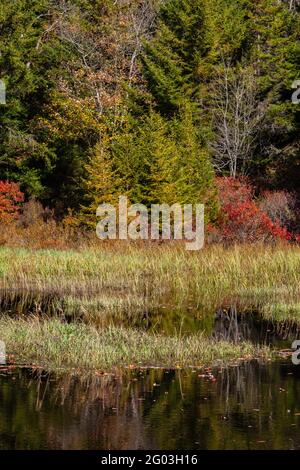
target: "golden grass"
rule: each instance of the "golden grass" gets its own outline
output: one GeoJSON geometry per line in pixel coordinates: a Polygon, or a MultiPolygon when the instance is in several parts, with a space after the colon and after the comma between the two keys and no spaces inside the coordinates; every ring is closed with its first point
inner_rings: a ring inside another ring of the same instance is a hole
{"type": "Polygon", "coordinates": [[[143,332],[133,329],[118,327],[110,327],[100,330],[94,327],[77,323],[67,324],[55,319],[44,321],[34,318],[29,321],[1,317],[0,322],[1,338],[6,344],[8,354],[14,354],[18,363],[31,364],[37,364],[47,369],[66,369],[73,368],[110,370],[117,367],[132,367],[153,366],[166,368],[191,367],[201,367],[208,364],[226,364],[230,362],[258,357],[265,359],[271,357],[271,351],[266,347],[259,347],[247,342],[236,344],[223,341],[216,341],[207,339],[200,333],[185,337],[177,336],[167,337],[143,332]]]}
{"type": "Polygon", "coordinates": [[[47,313],[62,312],[81,316],[93,320],[103,314],[143,312],[157,305],[172,305],[188,304],[206,311],[212,311],[219,306],[235,302],[241,305],[260,307],[270,304],[297,302],[300,292],[300,248],[286,245],[271,246],[237,246],[226,249],[219,246],[211,246],[199,252],[191,253],[179,247],[151,245],[147,247],[125,245],[116,248],[92,249],[77,251],[34,250],[2,248],[0,252],[0,289],[2,293],[2,302],[6,303],[8,309],[18,304],[35,313],[47,313]]]}
{"type": "MultiPolygon", "coordinates": [[[[37,250],[2,248],[0,252],[0,278],[1,302],[0,331],[1,339],[7,342],[9,352],[16,352],[19,359],[29,362],[39,362],[48,368],[75,367],[109,368],[118,366],[141,365],[170,367],[194,365],[198,366],[218,361],[227,362],[238,358],[265,357],[270,353],[266,348],[257,347],[248,343],[235,344],[210,340],[201,333],[182,335],[180,330],[171,335],[161,335],[134,329],[135,319],[155,307],[165,305],[178,310],[187,306],[199,309],[208,318],[220,306],[235,304],[241,309],[257,308],[268,315],[280,305],[280,321],[289,311],[287,305],[298,306],[300,290],[300,251],[298,247],[285,245],[269,246],[237,246],[226,249],[220,246],[210,246],[199,252],[187,252],[179,245],[135,244],[102,244],[102,249],[91,248],[79,251],[37,250]],[[69,314],[74,318],[71,324],[65,322],[69,314]],[[4,313],[15,313],[10,318],[4,313]]],[[[298,308],[292,308],[293,320],[297,321],[298,308]]]]}

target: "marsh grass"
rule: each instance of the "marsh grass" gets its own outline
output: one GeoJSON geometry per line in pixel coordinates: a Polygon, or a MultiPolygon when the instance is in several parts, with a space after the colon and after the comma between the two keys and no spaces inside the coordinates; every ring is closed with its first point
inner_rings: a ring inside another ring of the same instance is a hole
{"type": "Polygon", "coordinates": [[[109,327],[105,329],[98,329],[92,326],[75,323],[67,324],[55,319],[41,321],[36,317],[29,320],[16,319],[1,317],[0,322],[1,339],[6,343],[7,350],[10,354],[14,354],[18,363],[37,364],[47,369],[60,369],[81,368],[86,370],[95,369],[108,370],[118,367],[134,367],[151,366],[167,368],[182,367],[201,367],[208,364],[226,364],[230,362],[258,357],[265,359],[271,357],[271,351],[266,347],[259,347],[247,342],[235,344],[224,341],[214,341],[206,338],[200,333],[184,337],[179,335],[171,337],[165,337],[132,329],[119,327],[109,327]]]}
{"type": "Polygon", "coordinates": [[[234,343],[209,339],[201,332],[194,334],[182,334],[181,328],[166,335],[134,328],[139,318],[158,307],[166,308],[164,315],[168,316],[174,309],[201,312],[202,317],[212,319],[218,307],[235,304],[239,312],[256,310],[272,320],[272,315],[282,321],[286,318],[300,322],[300,285],[299,281],[300,265],[300,248],[293,246],[235,246],[227,249],[219,246],[211,246],[199,252],[190,253],[179,247],[152,245],[138,246],[123,244],[113,249],[104,245],[102,250],[89,249],[81,251],[34,250],[1,248],[0,253],[0,328],[1,340],[5,341],[9,352],[16,354],[17,360],[28,363],[37,362],[48,368],[68,368],[72,367],[108,369],[118,366],[157,366],[168,367],[199,366],[216,362],[230,362],[238,358],[267,357],[271,354],[270,350],[246,342],[234,343]]]}
{"type": "Polygon", "coordinates": [[[226,249],[220,246],[211,246],[199,252],[191,253],[178,247],[151,245],[143,247],[125,244],[115,249],[104,248],[100,250],[69,251],[13,249],[5,248],[0,249],[0,285],[2,310],[45,314],[49,315],[58,314],[82,319],[89,323],[97,323],[101,317],[117,315],[138,315],[164,304],[180,306],[186,306],[208,312],[212,312],[221,305],[239,304],[241,309],[256,308],[280,303],[286,305],[300,302],[300,248],[286,245],[271,246],[237,246],[226,249]]]}
{"type": "Polygon", "coordinates": [[[300,302],[285,303],[280,302],[274,303],[264,305],[261,312],[265,319],[271,319],[272,321],[290,323],[298,324],[299,326],[300,320],[300,302]]]}

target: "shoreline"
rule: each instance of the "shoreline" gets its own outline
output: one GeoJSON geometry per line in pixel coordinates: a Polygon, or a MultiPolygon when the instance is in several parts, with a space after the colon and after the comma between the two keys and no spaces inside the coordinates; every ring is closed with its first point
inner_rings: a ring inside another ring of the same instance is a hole
{"type": "Polygon", "coordinates": [[[0,248],[0,286],[1,292],[0,339],[6,343],[8,354],[14,353],[20,362],[41,364],[47,368],[78,367],[108,370],[115,367],[152,366],[171,368],[190,366],[201,367],[219,361],[227,364],[240,358],[271,357],[273,353],[270,348],[244,341],[239,343],[209,339],[200,330],[187,334],[182,334],[180,313],[200,315],[209,322],[213,322],[215,311],[233,296],[236,301],[256,309],[269,319],[300,321],[300,285],[299,281],[300,265],[300,248],[291,246],[280,245],[276,246],[234,246],[226,249],[219,246],[209,247],[201,252],[191,255],[181,250],[159,247],[159,256],[150,249],[132,247],[125,250],[119,248],[114,251],[92,250],[63,252],[52,250],[32,251],[34,250],[0,248]],[[146,313],[149,317],[156,306],[161,306],[160,319],[173,327],[167,334],[137,327],[146,313]],[[174,327],[174,313],[179,312],[179,319],[174,327]],[[163,306],[162,302],[169,303],[169,309],[163,306]]]}
{"type": "Polygon", "coordinates": [[[202,333],[198,333],[184,337],[166,336],[138,331],[133,329],[118,327],[110,327],[104,330],[98,330],[91,326],[80,324],[66,324],[57,319],[41,321],[37,318],[29,320],[16,320],[9,318],[0,318],[1,339],[6,343],[7,355],[13,355],[15,362],[34,365],[47,370],[68,369],[100,370],[107,372],[117,368],[137,369],[143,368],[179,369],[192,367],[201,369],[206,366],[219,365],[228,365],[234,362],[255,359],[269,359],[274,356],[272,350],[266,346],[256,346],[247,341],[236,344],[225,341],[218,341],[205,338],[202,333]]]}

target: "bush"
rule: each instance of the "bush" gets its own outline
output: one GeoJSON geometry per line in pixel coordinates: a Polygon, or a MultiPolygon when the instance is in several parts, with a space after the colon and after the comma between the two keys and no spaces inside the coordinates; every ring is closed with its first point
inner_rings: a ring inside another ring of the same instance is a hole
{"type": "Polygon", "coordinates": [[[278,223],[283,226],[290,226],[295,220],[295,215],[294,211],[296,206],[296,201],[294,195],[284,190],[279,191],[265,191],[262,196],[259,202],[259,207],[263,212],[267,214],[274,223],[278,223]]]}
{"type": "Polygon", "coordinates": [[[18,184],[6,181],[0,181],[0,223],[8,223],[17,218],[19,211],[20,207],[20,203],[24,202],[24,194],[21,192],[18,184]]]}
{"type": "Polygon", "coordinates": [[[94,230],[89,232],[81,230],[77,226],[72,226],[64,221],[59,222],[55,219],[53,211],[42,206],[42,204],[34,199],[32,199],[23,204],[18,216],[6,224],[0,224],[0,245],[14,247],[26,247],[36,249],[79,249],[97,246],[101,246],[94,230]]]}
{"type": "MultiPolygon", "coordinates": [[[[209,229],[212,235],[213,241],[238,242],[245,242],[249,243],[258,242],[270,242],[278,239],[285,240],[291,240],[293,236],[281,223],[281,219],[276,219],[275,202],[272,214],[274,218],[273,220],[254,198],[254,189],[246,178],[237,179],[230,177],[218,177],[216,183],[218,188],[221,208],[221,213],[218,221],[215,227],[209,229]]],[[[269,194],[268,201],[275,200],[269,194]]],[[[276,210],[279,211],[279,203],[276,210]]]]}

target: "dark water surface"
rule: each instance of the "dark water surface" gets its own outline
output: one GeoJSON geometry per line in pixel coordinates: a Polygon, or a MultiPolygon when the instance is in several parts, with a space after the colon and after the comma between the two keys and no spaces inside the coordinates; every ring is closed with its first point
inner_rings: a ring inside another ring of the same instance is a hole
{"type": "MultiPolygon", "coordinates": [[[[115,374],[94,374],[85,379],[81,376],[49,374],[42,371],[12,366],[0,367],[0,449],[60,449],[97,450],[153,449],[157,450],[238,449],[300,449],[300,366],[294,366],[289,356],[284,360],[265,363],[254,361],[223,369],[169,371],[157,369],[134,371],[124,370],[115,374]]],[[[136,327],[164,334],[188,334],[201,330],[207,337],[234,342],[246,340],[256,344],[266,344],[277,349],[290,348],[293,341],[300,337],[300,325],[291,321],[279,322],[267,319],[255,311],[241,314],[235,306],[225,309],[220,309],[211,315],[163,309],[145,315],[137,321],[136,327]]]]}
{"type": "Polygon", "coordinates": [[[200,371],[189,370],[177,371],[152,370],[126,371],[119,375],[94,375],[85,380],[69,375],[58,376],[20,368],[0,368],[0,449],[157,449],[300,449],[300,366],[294,366],[289,358],[283,361],[264,364],[254,361],[229,368],[200,371]]]}

